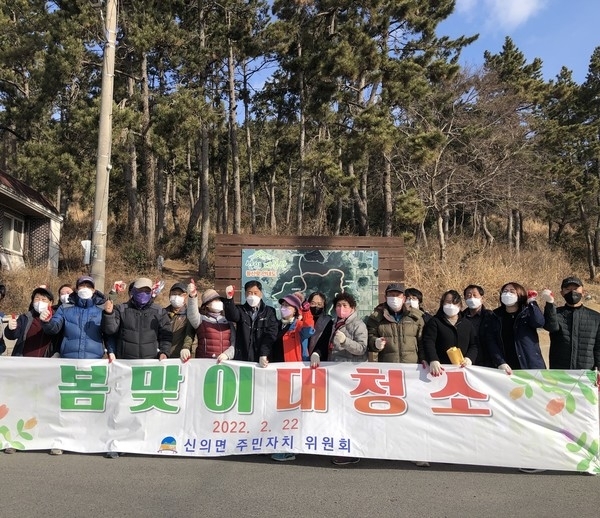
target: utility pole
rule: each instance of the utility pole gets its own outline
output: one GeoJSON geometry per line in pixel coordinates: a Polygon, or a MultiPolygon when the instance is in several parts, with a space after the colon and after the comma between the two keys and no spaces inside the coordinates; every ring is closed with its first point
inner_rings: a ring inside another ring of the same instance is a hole
{"type": "Polygon", "coordinates": [[[95,289],[104,292],[105,278],[108,207],[110,169],[112,169],[111,160],[113,93],[117,19],[117,0],[106,0],[105,36],[106,40],[104,49],[101,94],[96,172],[96,185],[92,234],[91,267],[91,274],[95,282],[95,289]]]}

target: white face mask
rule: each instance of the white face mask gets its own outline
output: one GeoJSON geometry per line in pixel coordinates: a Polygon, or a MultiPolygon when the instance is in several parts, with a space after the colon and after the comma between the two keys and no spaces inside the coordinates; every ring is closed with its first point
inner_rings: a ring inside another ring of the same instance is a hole
{"type": "Polygon", "coordinates": [[[476,309],[482,306],[482,299],[473,297],[465,300],[467,307],[471,309],[476,309]]]}
{"type": "Polygon", "coordinates": [[[181,308],[184,304],[185,300],[183,296],[179,295],[171,295],[169,299],[170,303],[172,307],[177,309],[181,308]]]}
{"type": "Polygon", "coordinates": [[[256,307],[260,304],[261,298],[261,297],[254,295],[249,295],[246,297],[246,301],[250,307],[256,307]]]}
{"type": "Polygon", "coordinates": [[[419,307],[419,303],[418,299],[407,299],[407,301],[405,303],[408,308],[413,308],[418,309],[419,307]]]}
{"type": "Polygon", "coordinates": [[[43,301],[34,301],[33,306],[34,310],[40,313],[48,309],[49,305],[47,302],[43,301]]]}
{"type": "Polygon", "coordinates": [[[387,297],[386,300],[388,306],[395,312],[401,311],[404,300],[403,297],[387,297]]]}
{"type": "Polygon", "coordinates": [[[501,302],[506,306],[512,306],[516,304],[518,300],[518,295],[510,292],[503,292],[501,295],[501,302]]]}
{"type": "Polygon", "coordinates": [[[81,299],[86,300],[91,298],[93,294],[93,290],[89,288],[85,287],[84,288],[80,288],[77,292],[78,297],[81,299]]]}
{"type": "Polygon", "coordinates": [[[220,300],[214,300],[209,303],[207,307],[208,307],[209,311],[213,313],[220,313],[224,310],[224,305],[222,301],[220,300]]]}
{"type": "Polygon", "coordinates": [[[60,295],[60,299],[63,304],[65,304],[69,303],[69,301],[70,293],[66,294],[60,295]]]}
{"type": "Polygon", "coordinates": [[[459,313],[460,309],[461,308],[457,305],[453,304],[444,304],[443,306],[443,310],[444,314],[451,317],[456,315],[459,313]]]}

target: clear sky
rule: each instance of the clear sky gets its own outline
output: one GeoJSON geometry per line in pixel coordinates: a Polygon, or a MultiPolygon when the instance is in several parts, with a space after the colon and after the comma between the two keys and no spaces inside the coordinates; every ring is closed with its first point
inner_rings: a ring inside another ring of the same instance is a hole
{"type": "Polygon", "coordinates": [[[483,64],[483,54],[486,49],[494,54],[500,53],[506,36],[510,36],[516,46],[524,55],[528,63],[538,56],[543,62],[543,75],[546,80],[554,79],[564,65],[573,72],[573,80],[580,84],[585,81],[591,55],[594,49],[600,46],[600,0],[457,0],[456,8],[453,14],[438,27],[438,35],[458,36],[479,34],[479,39],[464,50],[461,55],[461,63],[465,65],[479,66],[483,64]]]}

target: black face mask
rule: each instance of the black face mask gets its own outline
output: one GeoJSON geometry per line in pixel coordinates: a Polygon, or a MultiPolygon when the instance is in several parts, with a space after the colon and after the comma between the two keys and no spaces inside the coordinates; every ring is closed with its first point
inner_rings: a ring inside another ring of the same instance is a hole
{"type": "Polygon", "coordinates": [[[565,301],[570,305],[574,305],[578,304],[581,300],[582,298],[582,294],[576,291],[569,291],[571,292],[567,292],[564,296],[565,301]]]}
{"type": "Polygon", "coordinates": [[[324,308],[320,307],[316,307],[312,306],[311,308],[310,306],[310,311],[313,316],[313,317],[317,317],[321,315],[323,312],[324,308]]]}

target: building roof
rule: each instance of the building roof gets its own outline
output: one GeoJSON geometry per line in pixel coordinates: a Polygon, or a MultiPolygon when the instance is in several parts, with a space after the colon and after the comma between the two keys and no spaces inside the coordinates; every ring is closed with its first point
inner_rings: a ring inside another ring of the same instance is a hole
{"type": "Polygon", "coordinates": [[[40,214],[53,219],[62,219],[59,212],[53,204],[40,193],[21,181],[4,171],[0,170],[0,203],[26,214],[40,214]]]}

